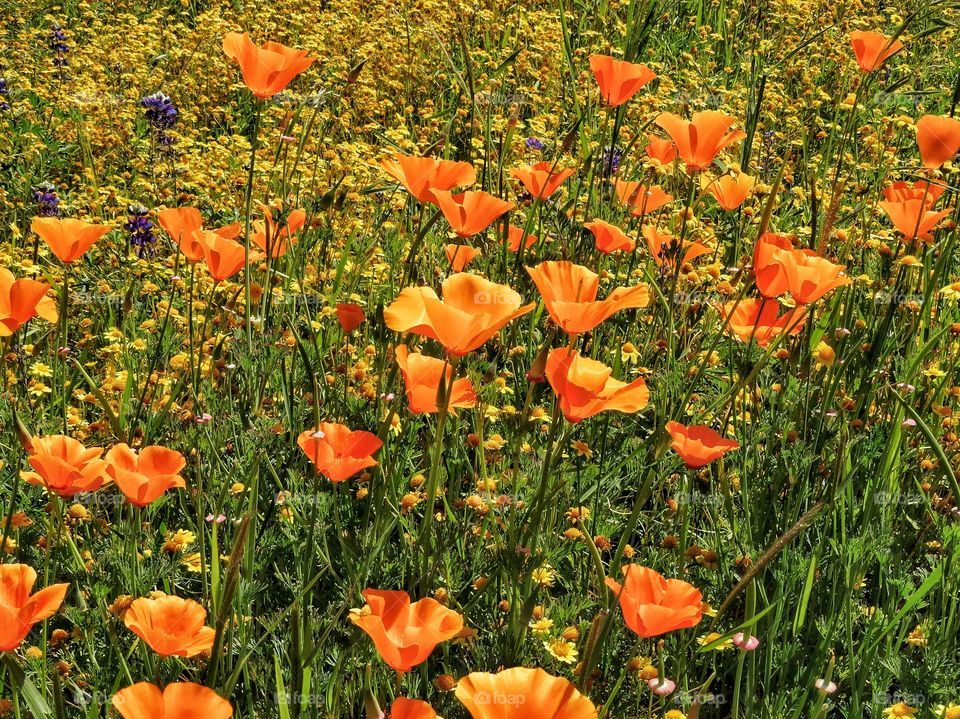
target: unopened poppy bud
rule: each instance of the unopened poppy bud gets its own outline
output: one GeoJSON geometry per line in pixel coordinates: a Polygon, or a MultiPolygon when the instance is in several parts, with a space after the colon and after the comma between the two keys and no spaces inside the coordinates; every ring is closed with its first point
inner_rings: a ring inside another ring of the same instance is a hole
{"type": "Polygon", "coordinates": [[[540,350],[536,356],[526,376],[528,381],[538,383],[545,381],[547,359],[550,351],[549,345],[545,344],[540,350]]]}
{"type": "Polygon", "coordinates": [[[33,450],[33,443],[31,435],[16,413],[14,411],[14,418],[16,434],[18,440],[24,450],[30,454],[33,450]]]}

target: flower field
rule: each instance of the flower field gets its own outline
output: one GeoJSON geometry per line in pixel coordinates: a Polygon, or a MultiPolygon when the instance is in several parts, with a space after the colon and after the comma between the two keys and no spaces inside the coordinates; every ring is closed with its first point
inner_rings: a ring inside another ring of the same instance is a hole
{"type": "Polygon", "coordinates": [[[960,110],[960,3],[955,0],[603,0],[291,2],[27,0],[4,7],[0,77],[0,718],[210,719],[632,719],[892,717],[960,719],[960,110]]]}

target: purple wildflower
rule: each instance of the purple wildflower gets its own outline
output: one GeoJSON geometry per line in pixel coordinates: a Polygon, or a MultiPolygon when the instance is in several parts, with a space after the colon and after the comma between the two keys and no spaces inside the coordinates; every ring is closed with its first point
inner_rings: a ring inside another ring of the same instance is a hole
{"type": "Polygon", "coordinates": [[[0,111],[5,111],[10,109],[10,105],[8,101],[9,93],[8,81],[4,78],[0,78],[0,111]]]}
{"type": "Polygon", "coordinates": [[[545,146],[542,141],[535,137],[528,137],[525,142],[526,148],[533,151],[542,151],[545,146]]]}
{"type": "Polygon", "coordinates": [[[53,63],[56,67],[61,68],[68,66],[69,62],[66,56],[70,51],[70,47],[66,42],[67,36],[59,24],[54,23],[51,28],[49,38],[48,47],[53,51],[54,55],[53,63]]]}
{"type": "Polygon", "coordinates": [[[42,183],[34,188],[33,195],[34,200],[37,206],[37,215],[41,217],[59,217],[61,212],[60,207],[60,198],[57,196],[56,189],[52,184],[46,183],[42,183]]]}
{"type": "Polygon", "coordinates": [[[128,210],[129,217],[124,227],[130,234],[131,245],[137,248],[137,256],[143,258],[156,242],[156,238],[152,231],[153,223],[148,217],[149,209],[139,205],[129,205],[128,210]]]}
{"type": "Polygon", "coordinates": [[[170,97],[162,92],[158,92],[141,98],[140,104],[145,110],[145,115],[152,129],[159,144],[163,146],[169,146],[175,143],[175,139],[166,133],[176,124],[178,117],[178,110],[170,97]]]}

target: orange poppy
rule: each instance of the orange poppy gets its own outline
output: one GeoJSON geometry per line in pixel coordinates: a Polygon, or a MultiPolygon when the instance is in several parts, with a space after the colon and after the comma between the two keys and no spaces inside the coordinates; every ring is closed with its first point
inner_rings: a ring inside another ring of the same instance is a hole
{"type": "Polygon", "coordinates": [[[77,219],[63,219],[51,217],[35,217],[31,224],[31,228],[48,246],[53,253],[64,263],[72,263],[85,254],[88,249],[113,228],[108,226],[93,224],[77,219]]]}
{"type": "MultiPolygon", "coordinates": [[[[160,210],[157,214],[158,223],[162,228],[180,248],[187,260],[191,262],[196,262],[203,259],[203,232],[202,217],[199,210],[193,207],[179,207],[160,210]]],[[[222,237],[232,239],[238,236],[242,230],[239,222],[212,231],[222,237]]]]}
{"type": "Polygon", "coordinates": [[[465,706],[473,719],[597,719],[599,713],[589,698],[581,694],[567,679],[554,676],[539,668],[513,667],[496,673],[474,672],[459,680],[455,693],[456,698],[465,706]]]}
{"type": "MultiPolygon", "coordinates": [[[[453,370],[448,362],[418,353],[410,353],[406,345],[401,344],[395,349],[396,358],[404,380],[409,408],[414,414],[438,412],[437,398],[441,380],[449,382],[453,370]]],[[[477,402],[474,388],[469,378],[454,380],[448,402],[448,408],[473,408],[477,402]]]]}
{"type": "Polygon", "coordinates": [[[671,447],[681,458],[687,467],[693,469],[703,467],[728,452],[739,448],[739,443],[725,438],[709,427],[702,425],[693,425],[687,426],[675,421],[671,421],[666,424],[666,428],[672,439],[671,447]]]}
{"type": "Polygon", "coordinates": [[[523,240],[523,245],[526,250],[538,241],[538,237],[528,233],[524,239],[524,229],[513,225],[508,226],[508,250],[514,253],[519,252],[521,240],[523,240]]]}
{"type": "Polygon", "coordinates": [[[775,261],[778,251],[789,252],[793,250],[793,236],[777,233],[764,233],[758,240],[754,249],[753,263],[757,288],[764,297],[771,299],[781,296],[789,291],[789,287],[786,274],[781,263],[775,261]]]}
{"type": "Polygon", "coordinates": [[[454,272],[460,272],[477,257],[481,255],[481,251],[467,245],[447,244],[445,248],[446,257],[454,272]]]}
{"type": "Polygon", "coordinates": [[[209,652],[213,645],[216,632],[214,628],[205,626],[207,613],[203,606],[193,600],[170,595],[153,598],[139,598],[133,601],[122,617],[125,625],[161,656],[191,657],[204,652],[209,652]]]}
{"type": "Polygon", "coordinates": [[[415,157],[397,154],[391,159],[384,159],[381,163],[382,168],[404,186],[413,197],[421,202],[433,202],[433,190],[445,191],[474,183],[476,179],[475,169],[468,163],[434,159],[430,157],[415,157]]]}
{"type": "Polygon", "coordinates": [[[761,347],[767,347],[772,340],[786,332],[790,327],[790,335],[800,334],[807,317],[804,307],[797,307],[778,317],[780,307],[778,301],[759,298],[749,298],[738,301],[731,301],[721,306],[720,311],[725,320],[729,317],[728,329],[744,342],[754,341],[761,347]]]}
{"type": "Polygon", "coordinates": [[[594,55],[589,58],[589,64],[599,87],[602,100],[608,107],[616,107],[625,103],[644,86],[658,76],[644,64],[635,64],[603,55],[594,55]]]}
{"type": "Polygon", "coordinates": [[[463,628],[463,619],[460,614],[445,607],[432,598],[424,598],[412,604],[407,592],[367,589],[361,593],[367,603],[363,609],[351,611],[350,619],[372,639],[377,650],[383,660],[396,671],[403,673],[425,661],[433,651],[437,644],[457,636],[463,628]]]}
{"type": "Polygon", "coordinates": [[[699,257],[709,254],[713,251],[701,243],[687,240],[680,243],[678,239],[668,232],[661,232],[655,226],[648,224],[643,224],[642,233],[647,242],[649,250],[655,262],[659,266],[673,267],[679,257],[681,267],[699,257]]]}
{"type": "Polygon", "coordinates": [[[528,193],[536,199],[544,200],[550,197],[575,171],[571,169],[557,169],[552,162],[542,161],[532,165],[524,165],[510,170],[510,175],[522,183],[528,193]]]}
{"type": "MultiPolygon", "coordinates": [[[[228,279],[238,273],[245,265],[245,250],[244,245],[211,231],[204,231],[202,237],[202,252],[210,275],[218,282],[228,279]]],[[[261,259],[264,255],[255,251],[250,251],[249,258],[251,262],[261,259]]]]}
{"type": "Polygon", "coordinates": [[[483,231],[493,223],[496,219],[515,207],[513,203],[502,200],[484,191],[469,191],[455,195],[445,190],[431,190],[432,201],[440,208],[452,229],[462,238],[470,237],[483,231]]]}
{"type": "Polygon", "coordinates": [[[681,158],[686,164],[688,171],[703,170],[710,166],[721,151],[736,141],[746,138],[746,133],[741,130],[729,130],[736,120],[718,111],[693,112],[692,121],[687,121],[672,113],[661,113],[654,122],[671,136],[681,158]]]}
{"type": "Polygon", "coordinates": [[[615,180],[615,191],[620,203],[629,207],[631,216],[636,217],[641,217],[652,213],[672,202],[674,197],[664,191],[659,185],[647,186],[635,181],[627,181],[615,180]]]}
{"type": "Polygon", "coordinates": [[[135,451],[124,442],[111,448],[107,453],[105,458],[108,463],[107,473],[129,501],[136,506],[143,507],[153,502],[169,489],[186,487],[185,480],[178,473],[186,467],[186,459],[177,451],[159,446],[149,446],[135,451]]]}
{"type": "Polygon", "coordinates": [[[363,308],[354,303],[338,303],[335,310],[338,321],[343,331],[350,333],[366,320],[363,308]]]}
{"type": "Polygon", "coordinates": [[[617,411],[625,413],[633,413],[648,405],[649,392],[643,378],[639,378],[628,384],[612,378],[612,369],[598,361],[583,357],[577,351],[559,347],[549,352],[546,365],[546,377],[558,398],[564,415],[569,422],[576,423],[604,411],[617,411]]]}
{"type": "Polygon", "coordinates": [[[440,719],[431,706],[425,701],[409,699],[404,697],[399,697],[394,700],[386,719],[440,719]]]}
{"type": "Polygon", "coordinates": [[[239,65],[246,85],[256,97],[263,99],[273,97],[286,88],[291,81],[310,66],[316,58],[308,56],[307,51],[294,49],[275,42],[267,42],[260,46],[256,45],[246,33],[229,32],[225,36],[222,44],[224,53],[239,65]]]}
{"type": "Polygon", "coordinates": [[[617,251],[623,251],[628,252],[633,251],[636,245],[635,241],[627,236],[624,232],[614,225],[601,220],[595,220],[584,225],[594,236],[597,248],[603,253],[608,254],[617,251]]]}
{"type": "Polygon", "coordinates": [[[16,649],[27,636],[35,624],[52,616],[61,606],[69,586],[65,583],[51,585],[31,595],[31,591],[37,578],[37,572],[27,564],[0,564],[0,653],[16,649]]]}
{"type": "Polygon", "coordinates": [[[727,173],[717,178],[712,180],[704,176],[701,181],[702,186],[714,197],[722,209],[729,211],[737,209],[747,198],[753,190],[756,179],[744,173],[731,174],[727,173]]]}
{"type": "Polygon", "coordinates": [[[8,337],[36,315],[53,324],[58,320],[58,312],[55,299],[45,296],[51,285],[25,278],[17,279],[8,269],[0,267],[0,337],[8,337]]]}
{"type": "Polygon", "coordinates": [[[527,271],[537,287],[552,319],[561,329],[570,334],[578,334],[589,331],[617,312],[626,309],[645,307],[650,302],[649,288],[642,283],[632,287],[614,289],[607,298],[601,301],[596,300],[599,287],[599,276],[587,268],[567,261],[546,261],[534,268],[526,267],[527,271]]]}
{"type": "Polygon", "coordinates": [[[217,719],[229,719],[233,714],[233,709],[229,702],[221,697],[212,689],[195,683],[183,682],[168,684],[163,690],[152,684],[145,682],[139,682],[115,693],[111,698],[111,704],[124,719],[217,719]]]}
{"type": "Polygon", "coordinates": [[[788,291],[799,305],[808,304],[816,301],[832,290],[852,283],[852,279],[841,274],[846,266],[835,264],[808,249],[793,249],[789,238],[766,232],[758,241],[754,254],[757,288],[765,298],[772,299],[788,291]]]}
{"type": "Polygon", "coordinates": [[[938,212],[931,210],[932,206],[943,192],[943,187],[918,181],[912,187],[903,182],[895,183],[884,191],[885,200],[878,203],[880,207],[887,215],[897,230],[903,234],[905,240],[919,239],[925,242],[932,242],[934,228],[951,213],[953,208],[947,208],[938,212]]]}
{"type": "Polygon", "coordinates": [[[54,435],[45,437],[34,437],[31,441],[31,450],[27,460],[35,472],[21,472],[21,478],[28,483],[41,486],[62,497],[67,498],[82,492],[94,491],[110,481],[107,471],[107,462],[100,458],[103,451],[101,447],[88,448],[75,439],[62,435],[54,435]]]}
{"type": "Polygon", "coordinates": [[[265,204],[258,203],[264,216],[264,223],[257,226],[251,237],[252,241],[264,252],[264,256],[269,256],[274,259],[282,257],[294,243],[296,233],[304,226],[306,219],[306,212],[301,209],[295,209],[290,212],[286,224],[282,227],[277,226],[273,217],[273,210],[265,204]]]}
{"type": "Polygon", "coordinates": [[[443,301],[430,287],[409,287],[403,290],[397,298],[383,313],[388,328],[398,332],[409,332],[438,341],[450,354],[462,356],[482,346],[513,319],[529,312],[535,307],[534,303],[521,306],[522,298],[514,290],[469,273],[457,273],[448,277],[442,284],[443,301]]]}
{"type": "Polygon", "coordinates": [[[384,445],[376,435],[360,430],[352,431],[343,424],[322,422],[317,429],[303,431],[299,436],[297,442],[317,471],[333,482],[342,482],[363,470],[379,463],[371,457],[384,445]]]}
{"type": "Polygon", "coordinates": [[[960,119],[944,116],[925,115],[916,122],[916,128],[917,140],[922,162],[925,167],[932,169],[940,168],[946,161],[954,158],[960,150],[960,119]]]}
{"type": "Polygon", "coordinates": [[[649,142],[645,149],[645,152],[649,158],[656,160],[663,165],[670,165],[678,156],[678,152],[676,144],[670,139],[660,138],[653,135],[648,135],[649,142]]]}
{"type": "Polygon", "coordinates": [[[852,31],[849,36],[857,62],[863,72],[870,72],[877,69],[890,57],[905,47],[899,40],[893,39],[879,33],[870,31],[852,31]]]}
{"type": "Polygon", "coordinates": [[[700,622],[702,615],[702,593],[690,584],[679,579],[666,579],[653,569],[634,564],[629,564],[622,567],[624,581],[622,585],[611,578],[606,578],[606,585],[618,596],[625,624],[641,638],[652,638],[675,630],[693,627],[700,622]]]}

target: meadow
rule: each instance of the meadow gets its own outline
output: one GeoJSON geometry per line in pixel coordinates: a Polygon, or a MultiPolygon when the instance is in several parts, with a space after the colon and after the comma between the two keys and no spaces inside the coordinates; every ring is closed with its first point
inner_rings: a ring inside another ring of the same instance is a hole
{"type": "Polygon", "coordinates": [[[434,719],[960,718],[960,371],[960,4],[955,0],[523,0],[326,0],[318,3],[203,0],[25,0],[0,6],[0,532],[0,717],[163,719],[434,719]]]}

